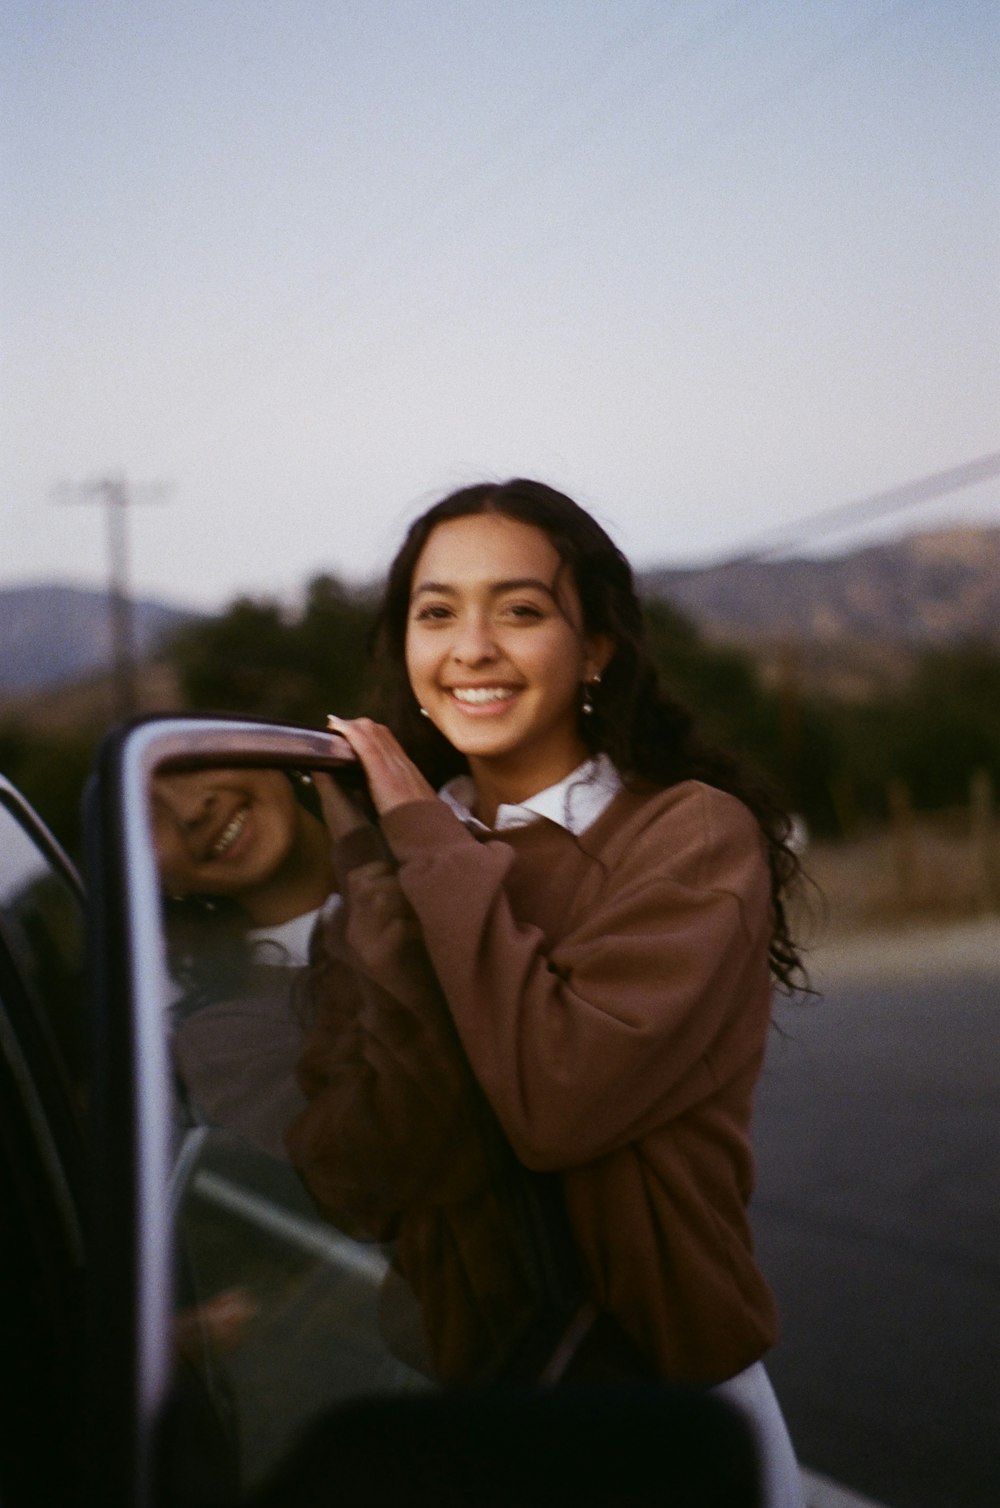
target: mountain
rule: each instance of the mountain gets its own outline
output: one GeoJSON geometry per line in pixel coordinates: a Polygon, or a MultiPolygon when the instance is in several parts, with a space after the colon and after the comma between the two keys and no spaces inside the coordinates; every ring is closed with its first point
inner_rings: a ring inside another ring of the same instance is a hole
{"type": "Polygon", "coordinates": [[[641,588],[647,595],[663,597],[696,620],[708,635],[752,645],[756,642],[803,641],[819,646],[862,641],[912,648],[976,638],[1000,642],[1000,528],[959,527],[916,534],[833,558],[791,558],[773,561],[746,560],[693,569],[655,569],[641,575],[641,588]]]}
{"type": "MultiPolygon", "coordinates": [[[[49,688],[81,679],[104,669],[110,660],[110,634],[108,600],[104,593],[65,585],[31,585],[0,589],[0,692],[12,693],[49,688]]],[[[132,603],[136,653],[141,658],[152,656],[166,634],[198,614],[155,601],[141,600],[132,603]]]]}
{"type": "MultiPolygon", "coordinates": [[[[775,682],[787,677],[792,655],[802,681],[835,696],[868,697],[906,675],[920,647],[978,638],[1000,643],[1000,528],[963,527],[920,533],[834,557],[735,562],[698,568],[659,568],[642,572],[638,582],[644,595],[664,598],[695,620],[708,638],[737,643],[754,654],[766,675],[775,682]]],[[[48,691],[64,701],[70,685],[105,673],[110,656],[107,598],[100,592],[65,586],[44,585],[0,589],[0,697],[48,691]]],[[[199,614],[145,599],[133,605],[138,656],[148,658],[166,633],[199,614]]]]}

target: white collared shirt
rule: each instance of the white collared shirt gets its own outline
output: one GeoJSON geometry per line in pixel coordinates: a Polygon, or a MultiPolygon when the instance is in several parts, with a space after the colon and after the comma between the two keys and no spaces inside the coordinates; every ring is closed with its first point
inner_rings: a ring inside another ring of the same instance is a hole
{"type": "MultiPolygon", "coordinates": [[[[492,831],[496,832],[528,825],[544,817],[560,826],[578,837],[597,820],[624,785],[614,764],[606,754],[601,753],[590,757],[562,780],[517,804],[501,804],[498,808],[492,831]]],[[[471,775],[460,775],[449,781],[439,792],[440,797],[468,827],[480,832],[491,831],[472,814],[476,793],[471,775]]]]}
{"type": "MultiPolygon", "coordinates": [[[[609,757],[603,753],[590,757],[562,780],[518,804],[500,804],[492,831],[496,832],[528,825],[542,818],[550,820],[576,836],[581,835],[604,811],[622,787],[621,777],[609,757]]],[[[255,962],[283,964],[290,967],[301,967],[308,963],[310,936],[321,911],[315,910],[279,925],[250,929],[246,935],[255,962]]],[[[469,775],[460,775],[447,783],[438,794],[468,827],[482,833],[491,831],[473,815],[471,809],[476,795],[474,783],[469,775]]],[[[340,896],[332,895],[321,909],[329,913],[339,904],[340,896]]]]}
{"type": "Polygon", "coordinates": [[[290,967],[303,967],[308,961],[309,940],[320,910],[315,909],[283,923],[248,929],[246,936],[254,962],[279,964],[290,967]]]}
{"type": "Polygon", "coordinates": [[[246,934],[253,962],[299,968],[308,964],[311,936],[320,915],[330,916],[342,900],[338,893],[332,893],[320,907],[293,918],[283,923],[249,929],[246,934]]]}

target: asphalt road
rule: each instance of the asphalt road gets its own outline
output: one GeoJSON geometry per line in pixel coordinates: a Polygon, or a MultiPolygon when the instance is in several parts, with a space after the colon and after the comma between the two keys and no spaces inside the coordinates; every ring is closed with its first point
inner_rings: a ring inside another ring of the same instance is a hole
{"type": "Polygon", "coordinates": [[[803,1464],[893,1508],[993,1508],[1000,1500],[1000,928],[985,926],[958,933],[875,939],[831,952],[817,973],[825,994],[821,1002],[783,1007],[761,1087],[757,1108],[758,1188],[754,1211],[757,1250],[782,1306],[783,1337],[768,1363],[803,1464]]]}

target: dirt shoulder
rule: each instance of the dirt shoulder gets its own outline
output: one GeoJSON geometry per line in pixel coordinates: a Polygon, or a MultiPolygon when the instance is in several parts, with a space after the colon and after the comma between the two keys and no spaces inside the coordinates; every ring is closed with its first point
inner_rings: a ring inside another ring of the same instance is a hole
{"type": "Polygon", "coordinates": [[[914,922],[907,924],[876,926],[864,931],[842,932],[819,939],[808,953],[807,965],[817,987],[835,979],[898,979],[915,976],[972,974],[1000,976],[1000,917],[991,917],[946,923],[914,922]]]}
{"type": "Polygon", "coordinates": [[[971,973],[1000,974],[1000,840],[992,836],[988,853],[972,845],[962,821],[948,815],[916,822],[904,856],[890,831],[873,831],[852,842],[810,844],[803,857],[810,884],[793,910],[795,933],[804,945],[810,971],[819,983],[824,976],[897,978],[912,975],[971,973]]]}

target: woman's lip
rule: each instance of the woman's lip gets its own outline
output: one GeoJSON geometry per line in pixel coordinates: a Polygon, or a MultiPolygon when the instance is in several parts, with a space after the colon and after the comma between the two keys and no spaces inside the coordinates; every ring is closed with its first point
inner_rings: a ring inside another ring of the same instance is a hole
{"type": "Polygon", "coordinates": [[[483,716],[496,715],[508,709],[519,694],[520,688],[498,685],[494,683],[487,683],[476,686],[452,686],[443,688],[449,700],[466,715],[483,716]],[[470,693],[495,693],[467,699],[459,694],[463,692],[470,693]]]}
{"type": "Polygon", "coordinates": [[[206,848],[206,860],[218,860],[228,858],[240,845],[247,831],[250,808],[249,803],[245,803],[237,809],[215,833],[206,848]]]}
{"type": "Polygon", "coordinates": [[[518,693],[519,688],[495,683],[482,683],[478,685],[468,685],[450,686],[445,688],[448,694],[465,705],[480,705],[509,700],[518,693]]]}

